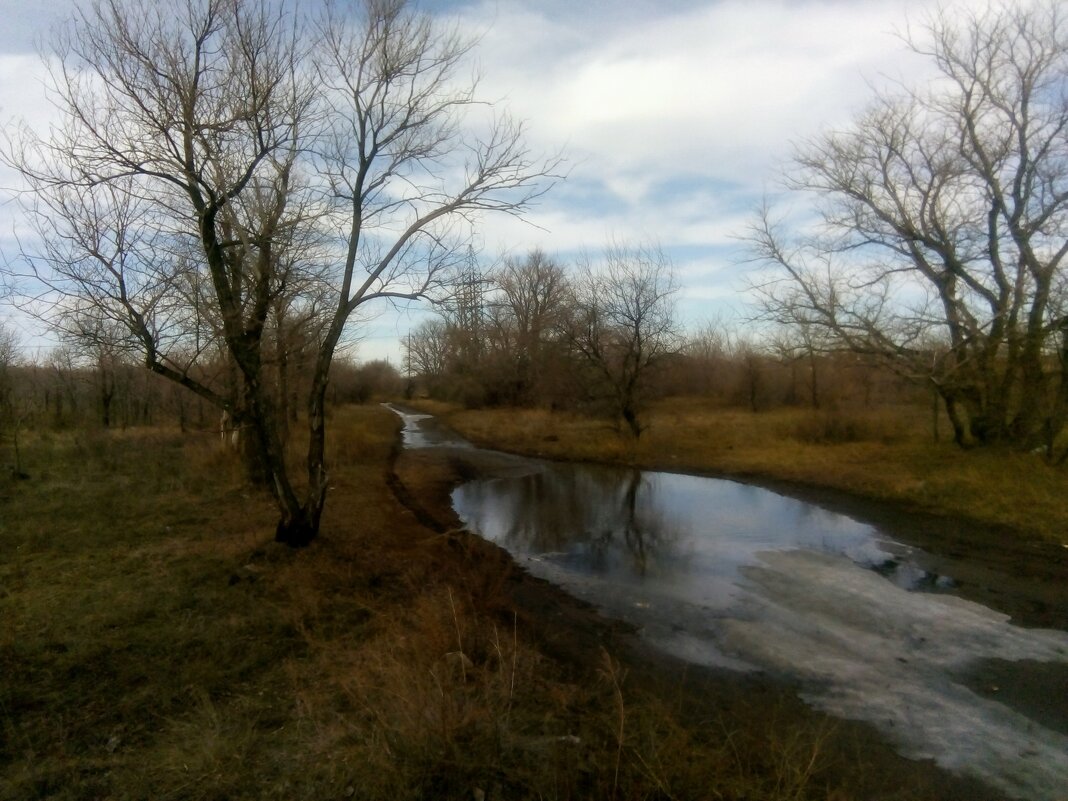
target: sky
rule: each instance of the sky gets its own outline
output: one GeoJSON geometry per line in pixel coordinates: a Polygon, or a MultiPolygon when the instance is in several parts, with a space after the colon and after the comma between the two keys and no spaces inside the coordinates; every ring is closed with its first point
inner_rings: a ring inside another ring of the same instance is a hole
{"type": "MultiPolygon", "coordinates": [[[[898,80],[913,84],[929,79],[930,65],[907,50],[900,37],[907,23],[918,24],[937,7],[932,0],[475,0],[423,0],[424,10],[451,18],[480,39],[473,55],[481,76],[480,94],[527,123],[530,146],[547,154],[564,151],[568,177],[545,196],[523,221],[487,218],[480,229],[483,260],[521,255],[538,246],[566,264],[613,241],[658,244],[672,261],[680,284],[679,309],[683,322],[693,329],[714,318],[746,316],[744,233],[763,197],[779,194],[778,177],[796,141],[830,128],[842,128],[864,106],[876,87],[898,80]]],[[[49,120],[35,44],[68,15],[76,0],[55,0],[48,4],[0,0],[0,125],[22,118],[41,126],[49,120]]],[[[385,307],[358,332],[357,358],[402,361],[401,340],[428,312],[417,304],[404,312],[385,307]]],[[[14,179],[0,170],[0,248],[8,259],[19,224],[5,189],[14,179]]],[[[0,308],[0,317],[30,345],[48,345],[36,326],[9,308],[0,308]]]]}

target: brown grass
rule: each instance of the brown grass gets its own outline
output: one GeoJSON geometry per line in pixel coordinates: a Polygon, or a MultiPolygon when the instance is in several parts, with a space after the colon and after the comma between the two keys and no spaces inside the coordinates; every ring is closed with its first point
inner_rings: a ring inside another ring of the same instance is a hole
{"type": "Polygon", "coordinates": [[[794,718],[743,723],[646,690],[607,652],[599,672],[550,659],[511,609],[504,588],[511,568],[423,528],[386,488],[386,465],[397,427],[395,417],[374,407],[339,412],[333,426],[333,490],[320,539],[305,551],[290,551],[270,541],[274,521],[270,502],[241,483],[238,467],[213,441],[160,430],[36,436],[24,445],[28,480],[0,485],[0,799],[186,799],[825,798],[830,784],[865,784],[856,769],[828,775],[827,731],[794,718]]]}
{"type": "Polygon", "coordinates": [[[1027,536],[1062,542],[1068,529],[1068,469],[1049,466],[1039,455],[987,449],[963,451],[948,441],[932,442],[928,411],[907,406],[872,410],[829,410],[783,409],[760,413],[716,407],[697,399],[672,399],[656,405],[648,415],[649,427],[637,443],[602,420],[536,409],[466,411],[438,405],[428,409],[447,416],[451,425],[475,442],[520,453],[573,460],[632,464],[645,467],[775,479],[843,491],[862,497],[898,502],[909,508],[1009,527],[1027,536]]]}

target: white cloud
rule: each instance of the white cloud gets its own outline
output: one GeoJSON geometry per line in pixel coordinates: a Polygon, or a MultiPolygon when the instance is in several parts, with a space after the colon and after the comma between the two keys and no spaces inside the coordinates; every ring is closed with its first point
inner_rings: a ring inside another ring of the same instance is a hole
{"type": "Polygon", "coordinates": [[[580,3],[483,0],[462,8],[461,19],[484,34],[479,49],[485,98],[499,98],[514,115],[529,120],[534,145],[550,151],[565,145],[574,164],[568,182],[528,216],[536,228],[511,220],[489,220],[483,230],[488,253],[537,247],[565,255],[599,248],[607,239],[620,237],[658,242],[669,253],[701,253],[679,268],[686,307],[693,313],[701,302],[720,302],[737,293],[745,247],[739,242],[765,189],[774,186],[778,166],[789,154],[791,142],[826,128],[844,126],[869,100],[874,87],[925,80],[931,75],[931,64],[909,52],[899,35],[908,21],[920,22],[937,7],[933,0],[801,0],[727,0],[723,2],[613,3],[602,0],[580,3]]]}
{"type": "MultiPolygon", "coordinates": [[[[517,115],[531,120],[533,133],[547,145],[567,143],[576,157],[611,175],[622,193],[640,192],[651,176],[685,168],[704,175],[757,185],[775,152],[783,152],[790,137],[845,120],[870,91],[865,79],[877,79],[879,72],[901,72],[902,45],[890,32],[900,21],[904,3],[836,3],[732,2],[701,4],[673,14],[651,13],[639,25],[613,26],[574,12],[568,19],[551,22],[518,3],[501,4],[479,50],[485,72],[484,90],[488,97],[502,97],[517,115]]],[[[487,17],[486,5],[475,7],[469,17],[479,21],[487,17]]]]}
{"type": "MultiPolygon", "coordinates": [[[[569,179],[528,215],[531,226],[509,218],[488,219],[482,231],[487,253],[522,252],[534,246],[568,257],[584,249],[595,251],[609,238],[631,238],[659,242],[669,253],[685,251],[687,263],[707,265],[708,276],[688,267],[681,271],[690,305],[725,292],[722,278],[708,285],[709,274],[733,275],[737,240],[766,185],[774,181],[774,164],[789,153],[789,142],[826,126],[844,125],[885,77],[921,80],[930,70],[923,60],[909,55],[894,32],[936,6],[933,0],[592,0],[476,0],[470,3],[448,3],[448,13],[482,38],[476,50],[483,76],[481,94],[528,122],[532,146],[548,153],[565,147],[572,164],[569,179]]],[[[41,63],[0,35],[0,119],[24,115],[37,125],[46,121],[49,111],[40,85],[41,63]]],[[[23,14],[18,24],[21,38],[47,33],[47,23],[23,14]]],[[[10,231],[8,207],[0,210],[0,224],[10,231]]]]}

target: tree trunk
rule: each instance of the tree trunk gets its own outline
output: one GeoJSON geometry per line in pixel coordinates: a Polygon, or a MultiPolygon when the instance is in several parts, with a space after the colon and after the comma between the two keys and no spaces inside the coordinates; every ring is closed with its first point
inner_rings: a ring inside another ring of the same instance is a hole
{"type": "Polygon", "coordinates": [[[812,409],[820,410],[820,393],[819,388],[817,359],[815,353],[810,351],[809,356],[811,400],[812,409]]]}
{"type": "Polygon", "coordinates": [[[290,414],[289,409],[288,357],[287,349],[281,342],[278,347],[277,364],[278,375],[277,380],[277,401],[278,419],[281,430],[283,441],[287,440],[290,414]]]}
{"type": "Polygon", "coordinates": [[[255,421],[247,397],[243,397],[239,405],[230,416],[231,434],[224,430],[224,437],[233,437],[224,444],[239,451],[247,482],[257,487],[269,487],[271,482],[271,471],[268,456],[263,445],[263,438],[255,432],[260,424],[255,421]]]}
{"type": "Polygon", "coordinates": [[[328,386],[328,373],[332,355],[331,348],[324,348],[314,373],[308,401],[308,447],[306,463],[308,484],[304,502],[297,509],[290,511],[283,507],[283,513],[276,529],[275,540],[291,547],[306,547],[315,539],[319,531],[321,515],[325,505],[328,483],[325,461],[325,405],[328,386]]]}
{"type": "Polygon", "coordinates": [[[940,442],[939,419],[940,412],[939,403],[939,396],[937,387],[933,387],[931,395],[931,412],[932,438],[934,443],[940,442]]]}
{"type": "Polygon", "coordinates": [[[642,428],[637,412],[631,403],[626,403],[622,410],[622,416],[635,440],[641,437],[642,428]]]}
{"type": "Polygon", "coordinates": [[[759,372],[752,357],[746,357],[746,363],[748,398],[750,410],[755,413],[758,409],[759,372]]]}
{"type": "Polygon", "coordinates": [[[1068,458],[1068,448],[1058,458],[1055,454],[1056,441],[1063,429],[1068,418],[1068,316],[1059,321],[1058,332],[1060,339],[1058,356],[1059,364],[1059,373],[1051,411],[1048,418],[1047,435],[1047,458],[1050,463],[1061,464],[1068,458]]]}
{"type": "Polygon", "coordinates": [[[962,416],[959,404],[955,395],[940,389],[954,434],[954,441],[961,448],[970,448],[974,443],[970,434],[969,427],[962,416]]]}
{"type": "Polygon", "coordinates": [[[321,512],[322,504],[316,509],[312,509],[306,506],[300,506],[292,513],[284,511],[276,527],[275,541],[286,545],[292,548],[299,548],[308,547],[317,536],[319,529],[319,519],[321,512]]]}
{"type": "Polygon", "coordinates": [[[319,511],[314,509],[310,515],[308,508],[300,503],[288,476],[285,454],[285,447],[281,439],[273,403],[257,382],[252,388],[251,429],[252,435],[247,439],[255,441],[254,457],[262,461],[269,484],[279,508],[280,518],[277,526],[275,540],[294,547],[303,547],[309,544],[318,532],[319,511]]]}
{"type": "Polygon", "coordinates": [[[114,395],[114,389],[105,384],[101,390],[102,424],[105,429],[109,429],[111,424],[111,408],[114,395]]]}
{"type": "Polygon", "coordinates": [[[1016,415],[1009,425],[1009,435],[1013,444],[1023,450],[1030,450],[1043,444],[1048,440],[1048,429],[1051,422],[1049,413],[1050,405],[1048,378],[1042,364],[1042,357],[1039,350],[1027,345],[1021,358],[1020,395],[1020,405],[1016,415]]]}

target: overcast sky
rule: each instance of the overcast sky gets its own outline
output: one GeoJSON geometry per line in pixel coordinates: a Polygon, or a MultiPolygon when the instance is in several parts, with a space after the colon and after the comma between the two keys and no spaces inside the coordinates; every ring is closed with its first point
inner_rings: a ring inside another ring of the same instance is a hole
{"type": "MultiPolygon", "coordinates": [[[[426,0],[424,9],[455,17],[482,36],[477,51],[483,99],[498,100],[515,116],[528,121],[532,146],[547,152],[565,150],[570,175],[528,217],[533,226],[510,220],[488,221],[482,232],[484,256],[520,255],[536,245],[566,262],[584,250],[594,253],[609,239],[656,242],[671,256],[682,284],[681,312],[690,326],[719,314],[743,311],[741,249],[737,239],[765,192],[775,193],[777,168],[789,154],[791,142],[827,127],[843,126],[871,95],[872,87],[893,79],[923,81],[929,66],[906,50],[898,36],[908,22],[921,22],[937,5],[929,0],[591,0],[426,0]]],[[[55,0],[47,4],[0,0],[0,122],[23,116],[38,124],[46,120],[34,43],[69,12],[74,0],[55,0]]],[[[371,325],[358,353],[361,358],[387,356],[400,365],[399,339],[422,313],[382,314],[371,325]]],[[[0,207],[0,245],[9,257],[13,222],[9,203],[0,207]]],[[[0,309],[28,338],[32,327],[0,309]]]]}

